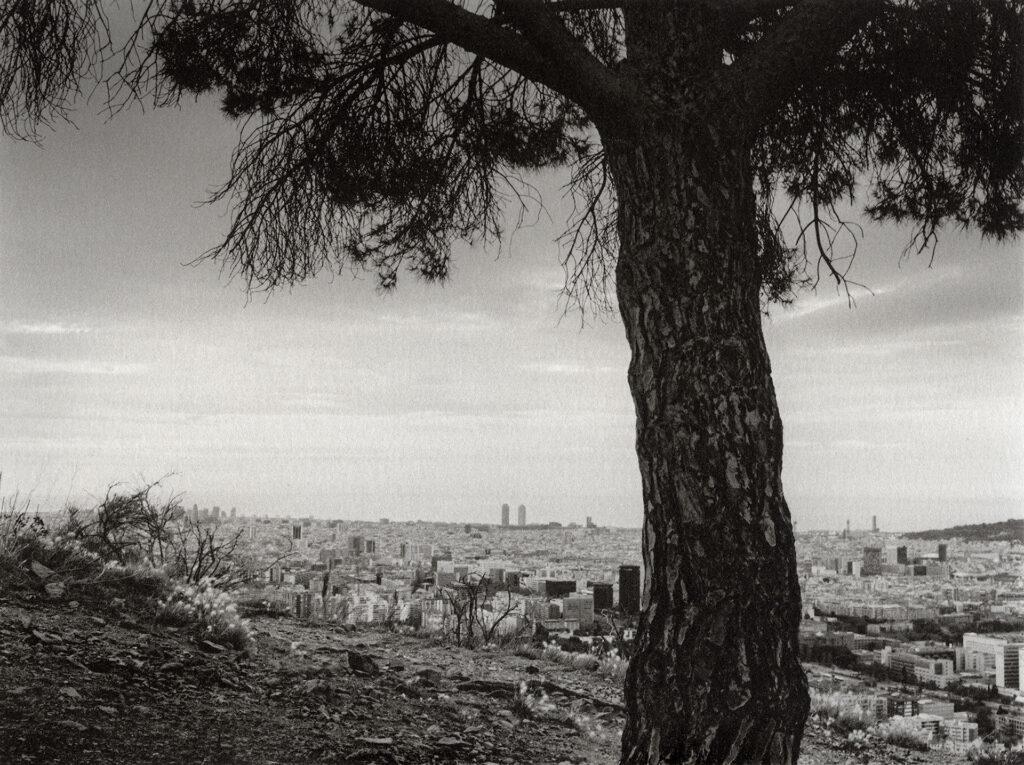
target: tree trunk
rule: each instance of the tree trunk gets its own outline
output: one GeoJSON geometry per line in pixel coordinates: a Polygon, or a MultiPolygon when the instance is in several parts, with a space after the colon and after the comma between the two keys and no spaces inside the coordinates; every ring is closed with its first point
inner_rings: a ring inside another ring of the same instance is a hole
{"type": "Polygon", "coordinates": [[[605,141],[619,202],[620,254],[616,272],[618,302],[632,351],[629,380],[637,414],[637,444],[645,506],[643,534],[644,596],[635,654],[626,677],[627,720],[622,743],[622,763],[796,763],[808,705],[807,683],[798,659],[797,631],[801,605],[791,521],[781,488],[782,430],[760,324],[759,275],[751,172],[743,139],[729,137],[729,121],[702,118],[698,137],[676,125],[628,142],[605,141]]]}

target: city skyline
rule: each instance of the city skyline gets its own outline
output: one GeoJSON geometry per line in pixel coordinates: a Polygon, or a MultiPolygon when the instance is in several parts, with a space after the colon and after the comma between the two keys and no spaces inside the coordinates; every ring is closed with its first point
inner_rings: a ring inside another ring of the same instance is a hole
{"type": "MultiPolygon", "coordinates": [[[[184,267],[224,233],[224,209],[193,205],[225,177],[236,130],[210,102],[179,109],[123,115],[107,124],[79,112],[77,131],[62,126],[39,146],[7,140],[2,147],[0,329],[0,426],[5,434],[0,492],[25,494],[54,507],[69,497],[101,494],[109,483],[153,480],[174,472],[168,488],[186,493],[186,501],[212,496],[244,513],[467,521],[491,517],[504,500],[527,505],[533,522],[594,520],[600,525],[639,527],[642,513],[633,410],[626,379],[629,352],[617,316],[588,317],[586,327],[558,301],[563,277],[554,240],[565,205],[553,177],[538,178],[551,212],[518,231],[504,250],[458,247],[451,282],[439,288],[403,278],[395,295],[378,295],[371,280],[342,274],[268,296],[251,296],[210,262],[184,267]]],[[[881,528],[908,530],[1020,517],[1024,503],[1024,272],[1019,243],[997,244],[946,231],[930,268],[927,254],[899,260],[908,232],[868,226],[853,275],[875,294],[854,288],[857,307],[825,283],[767,319],[765,329],[785,430],[784,487],[799,529],[842,528],[848,518],[879,517],[881,528]]]]}

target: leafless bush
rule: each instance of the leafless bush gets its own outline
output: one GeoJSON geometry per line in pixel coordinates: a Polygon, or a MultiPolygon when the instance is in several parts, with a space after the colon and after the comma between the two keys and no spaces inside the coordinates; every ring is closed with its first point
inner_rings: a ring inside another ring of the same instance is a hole
{"type": "Polygon", "coordinates": [[[69,507],[65,531],[103,559],[115,562],[123,566],[133,563],[147,562],[154,566],[160,566],[166,563],[173,537],[171,527],[176,520],[185,516],[177,495],[162,503],[154,501],[151,496],[160,485],[159,481],[143,485],[140,489],[124,491],[118,483],[108,487],[105,497],[95,508],[86,511],[76,507],[69,507]]]}
{"type": "Polygon", "coordinates": [[[221,589],[228,589],[241,583],[246,576],[233,559],[244,530],[240,529],[228,536],[221,534],[219,527],[202,524],[186,516],[177,528],[175,537],[172,543],[174,573],[182,578],[188,584],[197,585],[206,580],[214,582],[221,589]]]}
{"type": "Polygon", "coordinates": [[[453,623],[446,631],[458,646],[474,647],[493,643],[498,635],[499,626],[516,610],[517,604],[513,602],[511,588],[506,586],[503,591],[494,585],[487,576],[470,574],[460,578],[459,582],[442,589],[442,594],[448,604],[453,623]]]}

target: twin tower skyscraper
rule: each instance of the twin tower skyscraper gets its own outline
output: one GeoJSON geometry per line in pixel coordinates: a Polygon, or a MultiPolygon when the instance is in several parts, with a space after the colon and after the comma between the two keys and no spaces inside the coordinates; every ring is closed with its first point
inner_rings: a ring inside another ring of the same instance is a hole
{"type": "MultiPolygon", "coordinates": [[[[510,505],[506,503],[501,505],[501,526],[510,526],[510,505]]],[[[520,504],[517,509],[517,525],[522,526],[526,526],[526,505],[520,504]]]]}

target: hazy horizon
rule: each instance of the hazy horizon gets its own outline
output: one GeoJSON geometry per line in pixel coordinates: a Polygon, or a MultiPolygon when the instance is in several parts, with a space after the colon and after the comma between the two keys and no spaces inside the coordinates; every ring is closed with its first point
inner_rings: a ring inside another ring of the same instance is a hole
{"type": "MultiPolygon", "coordinates": [[[[183,266],[220,240],[227,224],[224,208],[194,205],[226,177],[236,129],[209,102],[174,109],[122,115],[108,123],[79,112],[77,130],[60,126],[40,147],[6,139],[0,154],[0,361],[1,495],[18,491],[57,506],[67,497],[102,494],[108,484],[177,475],[168,484],[192,503],[250,513],[491,522],[502,502],[527,505],[529,520],[639,527],[642,509],[633,408],[626,380],[629,350],[617,316],[590,318],[586,327],[558,301],[563,278],[554,240],[565,204],[551,178],[540,179],[551,214],[518,231],[503,251],[457,247],[450,283],[424,286],[405,274],[394,294],[378,295],[370,277],[324,276],[301,287],[251,298],[214,263],[183,266]]],[[[1024,509],[1024,271],[1020,242],[992,243],[954,231],[943,234],[931,269],[927,254],[899,260],[909,233],[892,227],[869,227],[852,276],[875,292],[855,291],[856,309],[826,283],[766,320],[765,329],[785,431],[784,487],[798,529],[869,526],[872,513],[884,527],[913,530],[1019,517],[1024,509]]]]}

